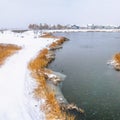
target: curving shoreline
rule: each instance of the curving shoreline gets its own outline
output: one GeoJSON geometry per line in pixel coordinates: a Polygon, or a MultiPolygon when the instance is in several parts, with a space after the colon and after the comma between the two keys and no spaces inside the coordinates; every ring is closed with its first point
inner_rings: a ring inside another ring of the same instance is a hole
{"type": "MultiPolygon", "coordinates": [[[[62,47],[57,46],[61,46],[64,41],[65,43],[66,38],[62,37],[47,38],[45,39],[38,36],[41,34],[35,34],[34,31],[28,31],[24,33],[14,33],[10,31],[5,31],[2,33],[0,33],[1,43],[6,45],[14,44],[15,49],[15,53],[17,52],[18,53],[16,54],[11,56],[1,68],[0,72],[2,72],[0,76],[1,80],[0,94],[4,95],[1,99],[1,104],[2,108],[0,108],[1,109],[0,116],[1,120],[7,118],[1,113],[5,113],[8,117],[9,119],[13,119],[15,118],[19,120],[23,119],[32,120],[41,120],[39,119],[46,120],[73,120],[75,119],[75,115],[70,114],[66,112],[64,108],[71,108],[72,105],[68,107],[61,107],[63,103],[68,104],[63,97],[62,93],[59,86],[61,83],[63,79],[64,81],[65,76],[59,73],[56,73],[48,69],[47,68],[48,64],[53,60],[55,59],[55,55],[54,50],[62,47]],[[56,91],[52,89],[51,85],[52,85],[57,89],[56,91]],[[16,47],[20,45],[20,48],[16,47]],[[18,52],[16,50],[20,50],[19,49],[21,50],[18,52]],[[6,91],[6,87],[7,85],[7,89],[6,91]],[[58,97],[55,96],[60,96],[58,97]],[[9,108],[7,107],[10,106],[9,108]],[[10,115],[12,114],[13,116],[10,115]]],[[[4,55],[8,55],[2,45],[1,50],[3,50],[4,55]]],[[[8,51],[13,53],[13,48],[12,51],[8,51]]]]}
{"type": "Polygon", "coordinates": [[[34,91],[36,98],[44,98],[46,102],[45,103],[41,108],[45,113],[46,117],[47,120],[51,119],[70,120],[75,120],[76,116],[74,113],[80,114],[80,115],[84,113],[84,109],[83,111],[82,109],[77,107],[77,106],[73,104],[69,104],[65,98],[64,97],[61,91],[60,86],[61,82],[65,79],[65,75],[50,70],[46,68],[50,62],[51,63],[55,58],[55,55],[54,50],[61,48],[61,45],[68,39],[64,37],[56,37],[48,33],[41,37],[49,38],[53,38],[57,39],[57,41],[52,43],[48,48],[49,49],[43,49],[34,60],[30,61],[28,68],[30,69],[31,73],[33,78],[37,78],[36,79],[38,83],[38,86],[34,91]],[[42,93],[39,91],[43,90],[43,92],[42,93]],[[41,59],[42,61],[42,63],[40,63],[41,59]],[[39,62],[37,62],[38,60],[39,62]],[[49,109],[51,110],[48,110],[49,109]]]}

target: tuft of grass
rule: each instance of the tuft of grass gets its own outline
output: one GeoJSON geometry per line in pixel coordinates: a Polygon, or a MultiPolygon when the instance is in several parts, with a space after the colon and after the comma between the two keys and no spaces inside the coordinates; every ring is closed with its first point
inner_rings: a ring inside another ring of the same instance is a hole
{"type": "Polygon", "coordinates": [[[36,81],[38,84],[37,88],[35,88],[34,93],[35,97],[38,98],[42,98],[46,99],[47,88],[46,79],[45,75],[43,73],[39,74],[38,72],[35,73],[34,74],[33,72],[32,77],[36,79],[36,81]]]}
{"type": "Polygon", "coordinates": [[[43,69],[44,68],[48,65],[49,61],[46,56],[48,53],[48,49],[43,49],[38,56],[34,59],[30,61],[28,68],[32,70],[39,70],[41,67],[43,69]]]}
{"type": "Polygon", "coordinates": [[[49,46],[50,48],[54,48],[63,44],[66,40],[66,38],[64,37],[59,37],[59,39],[55,42],[54,42],[49,46]]]}
{"type": "Polygon", "coordinates": [[[120,63],[120,53],[118,53],[114,55],[113,59],[118,63],[120,63]]]}
{"type": "Polygon", "coordinates": [[[21,49],[21,47],[11,44],[0,44],[0,65],[4,64],[4,63],[6,59],[17,51],[21,49]]]}
{"type": "Polygon", "coordinates": [[[68,113],[67,115],[64,111],[63,115],[65,119],[66,120],[75,120],[76,116],[75,118],[75,115],[72,115],[68,113]]]}
{"type": "Polygon", "coordinates": [[[47,96],[46,103],[46,107],[49,108],[47,111],[45,111],[47,114],[47,119],[52,118],[50,119],[54,118],[52,119],[56,118],[60,118],[58,119],[62,118],[62,116],[61,112],[60,107],[55,97],[55,95],[54,91],[50,90],[49,89],[49,93],[48,91],[46,95],[47,96]]]}

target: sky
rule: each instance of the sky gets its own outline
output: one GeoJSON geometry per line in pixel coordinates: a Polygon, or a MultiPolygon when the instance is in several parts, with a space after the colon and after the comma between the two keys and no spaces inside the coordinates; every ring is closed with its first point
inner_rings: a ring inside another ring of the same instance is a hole
{"type": "Polygon", "coordinates": [[[120,0],[0,0],[0,28],[28,28],[26,27],[30,24],[38,24],[42,23],[53,24],[74,24],[82,26],[89,24],[106,25],[120,25],[120,12],[119,14],[120,8],[120,0]]]}

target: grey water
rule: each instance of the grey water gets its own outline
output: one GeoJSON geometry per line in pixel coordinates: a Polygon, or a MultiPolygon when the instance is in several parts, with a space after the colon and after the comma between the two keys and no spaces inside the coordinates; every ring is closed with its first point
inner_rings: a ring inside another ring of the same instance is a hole
{"type": "Polygon", "coordinates": [[[79,32],[77,33],[57,33],[54,35],[60,36],[64,36],[70,39],[70,41],[64,43],[62,49],[56,51],[56,58],[49,66],[52,70],[63,73],[67,76],[63,83],[62,84],[62,90],[63,94],[69,103],[74,103],[81,108],[85,110],[85,120],[120,120],[120,72],[115,71],[112,67],[107,65],[107,61],[110,60],[115,53],[120,52],[120,33],[118,32],[79,32]]]}

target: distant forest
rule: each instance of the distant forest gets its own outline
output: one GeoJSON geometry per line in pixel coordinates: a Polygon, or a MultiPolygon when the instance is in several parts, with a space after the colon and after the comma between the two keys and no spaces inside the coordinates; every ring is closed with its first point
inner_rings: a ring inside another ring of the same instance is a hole
{"type": "Polygon", "coordinates": [[[63,25],[59,24],[55,25],[49,25],[45,23],[46,24],[38,24],[40,25],[36,24],[29,24],[28,28],[32,30],[43,30],[44,28],[44,30],[57,29],[68,29],[72,28],[68,25],[63,25]]]}
{"type": "Polygon", "coordinates": [[[58,29],[56,30],[67,29],[120,29],[120,26],[105,25],[99,25],[89,24],[85,26],[81,27],[83,26],[73,25],[63,25],[59,24],[55,25],[49,25],[46,23],[42,24],[41,22],[38,26],[38,24],[29,24],[28,28],[31,30],[54,30],[58,29]]]}

